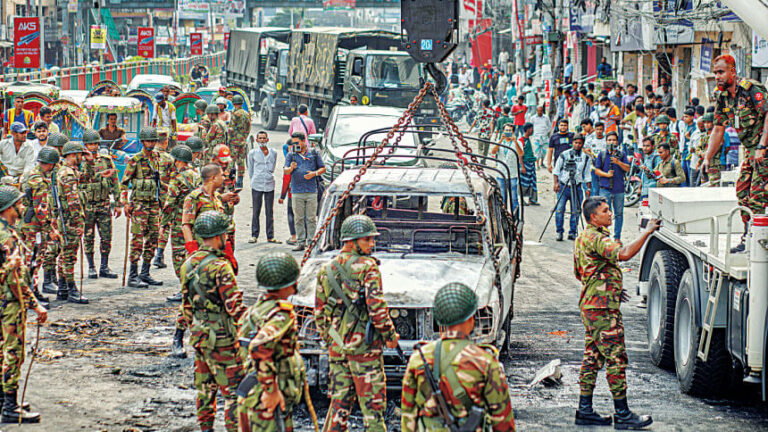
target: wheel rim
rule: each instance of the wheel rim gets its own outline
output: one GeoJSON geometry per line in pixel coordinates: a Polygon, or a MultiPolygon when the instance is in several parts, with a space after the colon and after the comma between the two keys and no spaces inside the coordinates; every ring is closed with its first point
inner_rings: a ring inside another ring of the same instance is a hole
{"type": "Polygon", "coordinates": [[[676,313],[678,316],[678,323],[675,334],[676,359],[677,363],[684,366],[688,364],[691,360],[692,334],[693,327],[692,316],[692,306],[688,298],[684,298],[681,303],[680,308],[676,313]]]}
{"type": "Polygon", "coordinates": [[[662,315],[661,310],[662,304],[661,295],[661,291],[658,278],[652,278],[648,300],[648,312],[649,316],[648,320],[650,328],[650,334],[653,340],[657,340],[659,337],[661,326],[661,319],[662,315]]]}

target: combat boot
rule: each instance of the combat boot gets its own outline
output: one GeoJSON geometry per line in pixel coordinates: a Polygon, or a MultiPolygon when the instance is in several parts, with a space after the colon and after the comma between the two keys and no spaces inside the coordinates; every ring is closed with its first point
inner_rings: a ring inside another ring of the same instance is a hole
{"type": "Polygon", "coordinates": [[[56,278],[56,274],[55,270],[51,271],[47,270],[44,270],[44,277],[42,289],[42,292],[48,294],[57,294],[57,289],[55,280],[56,278]]]}
{"type": "Polygon", "coordinates": [[[138,263],[130,262],[130,268],[127,285],[134,288],[147,288],[149,284],[147,284],[140,279],[138,275],[138,263]]]}
{"type": "Polygon", "coordinates": [[[639,416],[628,409],[627,397],[620,399],[614,399],[615,412],[613,417],[614,423],[614,428],[618,430],[636,430],[645,428],[653,423],[652,417],[648,415],[639,416]]]}
{"type": "Polygon", "coordinates": [[[101,255],[101,263],[99,271],[99,277],[114,279],[118,278],[118,275],[116,273],[112,272],[108,265],[109,255],[101,255]]]}
{"type": "Polygon", "coordinates": [[[58,281],[57,300],[66,301],[68,298],[68,287],[66,279],[63,277],[59,277],[58,281]]]}
{"type": "Polygon", "coordinates": [[[88,254],[86,256],[88,264],[88,278],[91,279],[98,279],[98,273],[94,265],[94,258],[93,254],[88,254]]]}
{"type": "Polygon", "coordinates": [[[176,329],[175,332],[173,341],[171,357],[179,358],[183,359],[188,357],[183,347],[183,339],[185,331],[182,329],[176,329]]]}
{"type": "Polygon", "coordinates": [[[142,269],[139,278],[141,281],[151,286],[162,286],[163,282],[153,279],[150,274],[150,263],[146,262],[142,262],[142,269]]]}
{"type": "Polygon", "coordinates": [[[81,292],[78,289],[74,281],[68,282],[69,291],[68,302],[79,304],[88,304],[89,300],[85,297],[83,297],[81,292]]]}
{"type": "Polygon", "coordinates": [[[17,392],[14,391],[4,393],[2,415],[1,419],[2,423],[40,423],[40,414],[35,412],[27,412],[19,407],[17,400],[17,392]]]}
{"type": "Polygon", "coordinates": [[[164,262],[164,249],[162,248],[157,248],[156,250],[156,254],[152,262],[152,266],[153,265],[159,269],[166,268],[167,266],[164,262]]]}
{"type": "Polygon", "coordinates": [[[578,425],[606,426],[611,425],[612,421],[611,416],[602,416],[594,411],[592,403],[592,395],[584,396],[586,395],[580,395],[579,402],[575,417],[575,424],[578,425]]]}
{"type": "Polygon", "coordinates": [[[35,297],[40,303],[44,303],[48,304],[49,302],[49,298],[43,295],[39,290],[36,285],[33,285],[33,293],[35,297]]]}

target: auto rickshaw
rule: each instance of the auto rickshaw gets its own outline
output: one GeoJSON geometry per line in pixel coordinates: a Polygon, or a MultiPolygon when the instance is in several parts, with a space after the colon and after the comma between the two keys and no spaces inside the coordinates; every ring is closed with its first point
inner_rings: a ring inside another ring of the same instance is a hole
{"type": "Polygon", "coordinates": [[[81,140],[83,131],[90,123],[90,120],[87,111],[80,105],[69,100],[59,99],[48,104],[52,111],[52,122],[58,126],[61,132],[74,141],[81,140]]]}
{"type": "Polygon", "coordinates": [[[150,118],[146,117],[143,102],[134,97],[122,97],[96,96],[87,99],[84,103],[84,107],[88,112],[91,118],[91,127],[96,130],[106,126],[108,114],[115,113],[117,117],[117,125],[125,130],[126,141],[103,143],[108,145],[109,152],[118,171],[118,177],[121,178],[125,170],[127,160],[141,150],[142,146],[138,138],[139,132],[142,127],[149,123],[150,118]]]}
{"type": "Polygon", "coordinates": [[[176,107],[177,135],[177,142],[181,143],[198,132],[197,123],[200,120],[197,115],[194,105],[196,101],[201,100],[201,97],[192,93],[182,93],[170,102],[176,107]]]}
{"type": "Polygon", "coordinates": [[[96,96],[105,96],[120,97],[124,96],[123,92],[118,84],[111,80],[102,80],[93,86],[93,88],[88,92],[87,97],[88,98],[96,96]]]}

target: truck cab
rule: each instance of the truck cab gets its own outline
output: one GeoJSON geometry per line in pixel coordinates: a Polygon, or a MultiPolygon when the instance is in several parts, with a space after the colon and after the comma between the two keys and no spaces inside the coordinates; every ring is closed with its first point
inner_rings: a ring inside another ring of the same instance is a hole
{"type": "Polygon", "coordinates": [[[287,44],[279,43],[274,46],[269,48],[266,55],[266,62],[264,84],[259,90],[259,112],[261,124],[270,130],[274,130],[279,119],[287,117],[292,113],[292,107],[286,85],[287,81],[289,48],[287,44]]]}

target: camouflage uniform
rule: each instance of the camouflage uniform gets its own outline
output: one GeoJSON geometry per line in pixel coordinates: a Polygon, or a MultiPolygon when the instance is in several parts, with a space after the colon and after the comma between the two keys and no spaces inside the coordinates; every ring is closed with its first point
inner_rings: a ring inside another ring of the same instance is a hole
{"type": "Polygon", "coordinates": [[[110,155],[95,154],[93,160],[84,160],[81,166],[80,189],[85,211],[84,252],[92,259],[94,252],[95,228],[98,227],[99,235],[101,240],[100,247],[101,256],[109,256],[111,251],[112,233],[112,224],[110,194],[114,198],[116,207],[120,207],[120,187],[116,169],[110,155]],[[112,175],[106,179],[100,173],[107,170],[114,170],[112,175]]]}
{"type": "Polygon", "coordinates": [[[207,116],[203,115],[203,116],[198,123],[198,131],[195,136],[197,136],[202,139],[205,139],[206,136],[208,131],[210,130],[211,124],[210,120],[207,116]]]}
{"type": "MultiPolygon", "coordinates": [[[[442,334],[442,352],[439,384],[452,415],[457,419],[469,417],[469,411],[473,405],[484,408],[487,420],[493,430],[498,432],[515,430],[514,417],[505,375],[497,356],[496,349],[490,345],[474,345],[467,336],[454,331],[447,331],[442,334]]],[[[442,428],[442,421],[437,410],[437,401],[433,396],[425,375],[422,357],[416,352],[410,357],[403,381],[403,387],[401,399],[403,432],[436,430],[442,428]]],[[[421,344],[421,350],[430,367],[434,371],[434,354],[437,342],[433,341],[421,344]]]]}
{"type": "Polygon", "coordinates": [[[206,133],[205,142],[205,160],[207,164],[212,159],[211,151],[215,146],[221,144],[229,146],[230,140],[228,134],[228,128],[224,121],[220,119],[216,119],[206,133]]]}
{"type": "MultiPolygon", "coordinates": [[[[729,91],[716,91],[715,95],[716,103],[714,118],[714,125],[726,127],[732,126],[737,130],[741,144],[744,148],[744,158],[740,170],[740,174],[736,187],[736,191],[739,205],[746,206],[756,214],[763,213],[768,203],[768,157],[759,163],[754,160],[756,150],[760,142],[765,116],[768,111],[768,104],[765,100],[768,96],[768,91],[760,82],[749,79],[742,79],[736,87],[735,97],[731,97],[729,91]]],[[[748,213],[742,212],[742,218],[746,225],[749,218],[748,213]]]]}
{"type": "Polygon", "coordinates": [[[180,268],[187,256],[184,244],[185,243],[182,228],[182,212],[185,200],[189,193],[200,186],[201,182],[200,176],[194,168],[188,168],[181,171],[177,171],[170,181],[163,209],[160,225],[164,227],[169,227],[171,235],[172,256],[173,266],[177,276],[180,277],[180,268]]]}
{"type": "MultiPolygon", "coordinates": [[[[170,182],[176,172],[173,158],[170,155],[167,151],[158,150],[159,157],[160,183],[160,201],[161,205],[166,202],[170,182]]],[[[162,251],[165,247],[170,233],[170,225],[160,223],[159,230],[157,247],[159,256],[162,257],[162,251]]],[[[166,264],[164,264],[159,267],[164,268],[166,264]]]]}
{"type": "Polygon", "coordinates": [[[669,145],[672,159],[680,160],[679,143],[677,138],[673,134],[669,133],[665,136],[664,136],[659,132],[652,135],[651,138],[655,148],[658,152],[659,145],[665,143],[669,145]]]}
{"type": "Polygon", "coordinates": [[[585,328],[585,350],[579,380],[582,396],[592,395],[595,385],[598,372],[606,363],[607,381],[614,399],[624,399],[626,395],[626,369],[628,360],[625,348],[622,316],[619,309],[623,274],[618,265],[618,257],[621,246],[620,241],[612,240],[608,229],[588,224],[585,230],[580,233],[574,244],[574,273],[582,284],[580,303],[581,318],[585,328]]]}
{"type": "Polygon", "coordinates": [[[137,263],[141,257],[145,263],[149,263],[153,257],[158,240],[159,218],[160,205],[158,185],[155,179],[155,174],[160,175],[160,156],[157,151],[144,149],[128,160],[122,180],[122,202],[127,202],[129,189],[133,191],[129,200],[134,206],[131,217],[131,227],[130,262],[137,263]]]}
{"type": "Polygon", "coordinates": [[[335,293],[329,281],[330,277],[341,280],[336,271],[325,266],[318,272],[315,309],[315,319],[318,330],[329,347],[329,392],[331,401],[324,431],[347,431],[347,421],[354,402],[358,399],[366,431],[385,431],[384,414],[386,406],[386,388],[382,348],[385,340],[394,340],[396,336],[394,325],[387,311],[387,305],[382,296],[381,277],[376,259],[353,252],[342,252],[331,262],[339,266],[357,286],[349,286],[345,283],[340,283],[342,291],[354,305],[359,296],[358,287],[362,286],[365,291],[365,310],[357,309],[363,319],[355,319],[354,313],[343,306],[343,302],[335,293]],[[365,328],[369,317],[379,334],[370,346],[365,341],[365,328]]]}
{"type": "Polygon", "coordinates": [[[245,171],[246,147],[246,140],[250,132],[251,126],[251,119],[250,114],[241,107],[233,111],[230,123],[230,133],[229,131],[231,154],[233,159],[233,163],[237,165],[237,177],[243,178],[245,171]]]}
{"type": "Polygon", "coordinates": [[[220,389],[225,401],[225,423],[227,431],[237,431],[236,409],[237,405],[236,389],[243,376],[243,370],[238,350],[237,335],[238,323],[246,310],[242,302],[242,291],[238,288],[233,269],[223,252],[207,246],[203,246],[186,260],[181,270],[182,310],[184,316],[191,325],[190,344],[195,348],[195,386],[197,390],[197,415],[198,423],[202,430],[213,430],[216,407],[216,394],[220,389]],[[192,282],[197,277],[197,286],[192,282]]]}
{"type": "Polygon", "coordinates": [[[74,283],[74,267],[77,260],[77,253],[80,246],[81,238],[76,231],[85,227],[85,215],[78,188],[79,174],[77,169],[64,164],[57,173],[57,188],[66,224],[65,228],[62,228],[62,217],[57,217],[58,230],[64,238],[64,243],[58,261],[58,275],[70,284],[74,283]]]}
{"type": "MultiPolygon", "coordinates": [[[[722,147],[709,162],[709,167],[707,171],[708,180],[710,184],[710,187],[717,187],[720,185],[722,166],[720,156],[722,151],[722,147]]],[[[706,156],[709,139],[712,131],[708,130],[701,134],[701,140],[696,152],[700,159],[703,160],[706,156]]]]}
{"type": "Polygon", "coordinates": [[[661,161],[657,167],[658,170],[664,178],[671,180],[670,182],[663,184],[657,183],[656,187],[662,188],[667,187],[678,187],[686,181],[685,173],[679,160],[672,158],[671,154],[667,161],[661,161]]]}
{"type": "MultiPolygon", "coordinates": [[[[32,251],[37,249],[37,258],[40,263],[47,243],[51,241],[49,236],[53,228],[53,211],[55,207],[51,195],[51,173],[44,173],[39,164],[24,179],[22,188],[25,194],[25,200],[26,214],[22,222],[20,231],[27,249],[32,251]],[[35,244],[39,234],[41,242],[39,247],[35,244]]],[[[26,265],[31,266],[31,255],[26,265]]],[[[31,268],[33,275],[37,269],[31,268]]]]}

